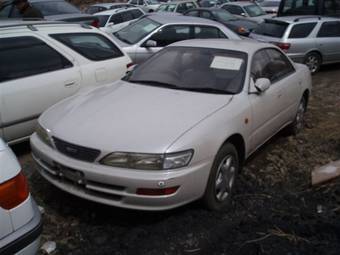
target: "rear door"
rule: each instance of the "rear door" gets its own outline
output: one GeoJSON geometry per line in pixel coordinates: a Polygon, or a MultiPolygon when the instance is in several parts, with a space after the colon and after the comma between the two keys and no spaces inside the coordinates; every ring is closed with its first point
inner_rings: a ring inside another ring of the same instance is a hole
{"type": "Polygon", "coordinates": [[[323,23],[317,35],[317,46],[320,50],[323,57],[323,62],[335,62],[340,61],[340,22],[338,21],[329,21],[323,23]]]}
{"type": "Polygon", "coordinates": [[[28,136],[34,131],[36,120],[41,113],[49,107],[62,99],[72,95],[78,91],[81,80],[80,70],[75,61],[69,56],[53,48],[41,38],[27,34],[23,34],[17,37],[1,36],[0,39],[0,106],[3,134],[6,141],[11,141],[28,136]]]}

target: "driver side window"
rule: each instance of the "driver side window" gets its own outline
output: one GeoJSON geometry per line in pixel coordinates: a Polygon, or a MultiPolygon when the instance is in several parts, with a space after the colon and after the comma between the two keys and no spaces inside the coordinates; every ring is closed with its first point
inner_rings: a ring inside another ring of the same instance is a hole
{"type": "Polygon", "coordinates": [[[185,25],[174,25],[170,26],[164,27],[154,34],[149,40],[153,40],[157,42],[157,47],[163,47],[178,41],[190,39],[190,27],[185,25]]]}
{"type": "Polygon", "coordinates": [[[270,67],[270,62],[265,50],[261,50],[254,54],[251,69],[251,78],[252,78],[254,82],[258,79],[261,78],[269,78],[267,79],[271,80],[270,67]]]}

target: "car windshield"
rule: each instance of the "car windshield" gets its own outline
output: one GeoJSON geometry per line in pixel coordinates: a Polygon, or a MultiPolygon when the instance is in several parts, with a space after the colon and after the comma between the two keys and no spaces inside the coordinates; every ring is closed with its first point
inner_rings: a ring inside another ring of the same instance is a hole
{"type": "Polygon", "coordinates": [[[218,17],[219,21],[223,22],[227,22],[232,20],[236,20],[237,18],[233,15],[227,11],[225,11],[221,9],[220,11],[215,11],[214,14],[218,17]]]}
{"type": "Polygon", "coordinates": [[[262,7],[258,7],[260,6],[253,4],[255,5],[249,5],[244,7],[246,11],[250,17],[255,17],[267,14],[260,8],[262,7]]]}
{"type": "Polygon", "coordinates": [[[193,47],[168,47],[159,52],[138,67],[123,79],[133,83],[151,86],[163,87],[171,89],[184,90],[206,93],[229,94],[234,94],[238,93],[242,90],[246,71],[247,59],[247,54],[243,52],[220,49],[193,47]]]}
{"type": "Polygon", "coordinates": [[[161,24],[154,21],[149,18],[143,18],[138,21],[126,27],[115,33],[114,34],[118,39],[124,42],[129,44],[133,44],[136,43],[156,29],[161,26],[161,24]]]}
{"type": "Polygon", "coordinates": [[[56,15],[65,14],[69,14],[80,13],[80,11],[74,6],[66,2],[62,1],[42,1],[40,2],[33,2],[32,5],[41,11],[44,16],[56,15]]]}
{"type": "Polygon", "coordinates": [[[280,3],[280,1],[264,1],[260,3],[260,6],[263,7],[279,7],[280,3]]]}
{"type": "Polygon", "coordinates": [[[160,4],[158,0],[146,0],[147,4],[152,5],[156,4],[160,4]]]}
{"type": "Polygon", "coordinates": [[[164,4],[160,6],[157,11],[166,12],[173,12],[175,10],[176,6],[176,4],[164,4]]]}
{"type": "Polygon", "coordinates": [[[104,27],[106,24],[110,16],[108,15],[95,15],[95,17],[97,17],[99,21],[99,25],[100,27],[104,27]]]}

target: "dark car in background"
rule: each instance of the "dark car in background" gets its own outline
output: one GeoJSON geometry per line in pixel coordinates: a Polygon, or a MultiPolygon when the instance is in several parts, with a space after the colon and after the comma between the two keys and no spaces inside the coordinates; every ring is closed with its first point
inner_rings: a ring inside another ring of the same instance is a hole
{"type": "Polygon", "coordinates": [[[227,11],[223,9],[217,8],[196,8],[188,11],[183,15],[198,17],[205,18],[216,21],[221,23],[236,33],[243,36],[248,36],[252,30],[253,30],[258,26],[257,22],[236,17],[227,11]]]}
{"type": "MultiPolygon", "coordinates": [[[[63,0],[28,0],[30,4],[41,12],[46,20],[57,21],[62,21],[78,23],[82,23],[92,25],[98,27],[98,19],[94,16],[82,13],[78,8],[71,4],[63,0]]],[[[20,18],[21,15],[14,5],[12,1],[5,1],[0,7],[0,18],[20,18]]]]}
{"type": "Polygon", "coordinates": [[[307,15],[318,15],[335,16],[340,17],[340,2],[337,0],[315,0],[311,1],[291,0],[281,0],[277,16],[284,16],[307,15]]]}

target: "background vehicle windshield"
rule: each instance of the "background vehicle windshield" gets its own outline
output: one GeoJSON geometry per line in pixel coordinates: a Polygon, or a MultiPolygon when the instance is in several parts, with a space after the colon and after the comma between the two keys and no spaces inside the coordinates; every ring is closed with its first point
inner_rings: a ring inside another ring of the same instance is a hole
{"type": "Polygon", "coordinates": [[[99,21],[99,25],[100,27],[104,27],[106,24],[110,16],[108,15],[95,15],[95,17],[97,17],[99,21]]]}
{"type": "Polygon", "coordinates": [[[246,71],[247,54],[243,52],[218,49],[191,47],[168,47],[161,51],[139,66],[134,70],[126,80],[135,83],[139,83],[152,86],[166,87],[176,89],[212,93],[220,93],[233,94],[238,93],[242,90],[246,71]]]}
{"type": "Polygon", "coordinates": [[[33,2],[32,5],[41,11],[44,16],[57,15],[63,14],[67,14],[80,13],[80,11],[74,6],[66,2],[62,1],[49,1],[45,2],[41,1],[42,2],[33,2]]]}
{"type": "Polygon", "coordinates": [[[175,10],[176,6],[176,4],[164,4],[160,6],[157,11],[173,12],[175,10]]]}
{"type": "Polygon", "coordinates": [[[146,0],[147,4],[151,5],[156,4],[160,4],[158,0],[147,0],[147,2],[146,0]]]}
{"type": "Polygon", "coordinates": [[[220,21],[225,22],[232,20],[236,20],[237,18],[227,11],[222,10],[220,11],[215,11],[214,14],[218,17],[220,21]]]}
{"type": "Polygon", "coordinates": [[[255,17],[267,14],[257,5],[249,5],[244,7],[247,13],[248,13],[250,17],[255,17]]]}
{"type": "Polygon", "coordinates": [[[278,38],[282,38],[288,26],[288,24],[283,22],[273,22],[265,20],[267,21],[263,22],[257,26],[254,30],[255,35],[256,34],[274,37],[278,38]]]}
{"type": "Polygon", "coordinates": [[[263,7],[279,7],[280,3],[280,1],[264,1],[260,3],[260,6],[263,7]]]}
{"type": "Polygon", "coordinates": [[[130,25],[115,33],[113,34],[120,40],[129,44],[133,44],[138,42],[139,41],[147,35],[162,25],[148,18],[144,18],[130,25]]]}

